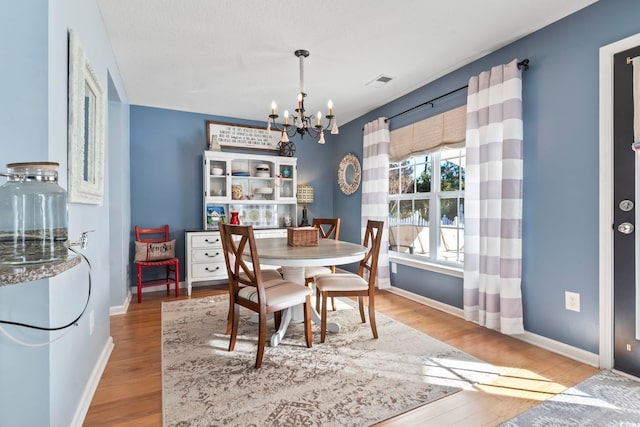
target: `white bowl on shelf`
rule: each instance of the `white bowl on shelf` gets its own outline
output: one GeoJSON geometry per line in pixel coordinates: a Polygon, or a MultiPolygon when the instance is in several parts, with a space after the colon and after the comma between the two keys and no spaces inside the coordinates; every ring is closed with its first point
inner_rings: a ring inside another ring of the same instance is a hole
{"type": "Polygon", "coordinates": [[[223,174],[223,170],[222,168],[214,167],[210,169],[213,176],[214,175],[218,176],[223,174]]]}
{"type": "Polygon", "coordinates": [[[273,192],[273,188],[269,187],[260,187],[254,189],[254,193],[259,194],[272,194],[273,192]]]}

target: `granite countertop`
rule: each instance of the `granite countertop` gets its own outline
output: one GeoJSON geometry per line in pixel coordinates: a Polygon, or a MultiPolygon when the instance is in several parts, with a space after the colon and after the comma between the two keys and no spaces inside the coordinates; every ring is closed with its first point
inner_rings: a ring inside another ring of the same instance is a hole
{"type": "Polygon", "coordinates": [[[81,257],[75,254],[70,254],[67,258],[62,260],[39,263],[16,265],[0,265],[0,286],[18,284],[48,278],[59,274],[77,265],[81,262],[81,257]]]}

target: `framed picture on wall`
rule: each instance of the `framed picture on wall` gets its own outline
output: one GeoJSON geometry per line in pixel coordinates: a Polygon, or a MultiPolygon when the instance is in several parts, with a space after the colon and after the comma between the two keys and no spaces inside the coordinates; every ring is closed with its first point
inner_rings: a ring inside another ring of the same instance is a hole
{"type": "Polygon", "coordinates": [[[98,76],[92,67],[84,51],[76,34],[70,30],[69,35],[69,44],[68,107],[68,198],[70,203],[102,204],[104,192],[105,122],[105,93],[98,76]]]}
{"type": "Polygon", "coordinates": [[[207,205],[207,229],[218,229],[220,223],[224,223],[226,221],[226,217],[225,210],[224,206],[207,205]]]}
{"type": "Polygon", "coordinates": [[[206,121],[206,126],[207,146],[210,147],[217,145],[222,148],[226,147],[255,150],[259,150],[278,151],[278,144],[281,138],[281,133],[277,131],[267,131],[265,127],[213,121],[206,121]]]}

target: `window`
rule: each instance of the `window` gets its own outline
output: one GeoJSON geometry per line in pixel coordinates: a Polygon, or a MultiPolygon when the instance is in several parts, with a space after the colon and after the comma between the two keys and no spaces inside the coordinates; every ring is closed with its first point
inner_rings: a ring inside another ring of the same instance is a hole
{"type": "Polygon", "coordinates": [[[428,155],[415,155],[399,162],[389,163],[389,250],[433,262],[452,264],[462,264],[464,260],[464,200],[465,148],[446,148],[428,155]]]}

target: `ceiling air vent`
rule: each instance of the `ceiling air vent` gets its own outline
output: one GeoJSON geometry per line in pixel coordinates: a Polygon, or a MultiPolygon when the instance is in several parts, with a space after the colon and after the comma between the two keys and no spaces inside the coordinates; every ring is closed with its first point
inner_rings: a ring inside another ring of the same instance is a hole
{"type": "Polygon", "coordinates": [[[368,86],[379,88],[385,85],[393,79],[393,77],[381,74],[371,81],[366,84],[368,86]]]}

